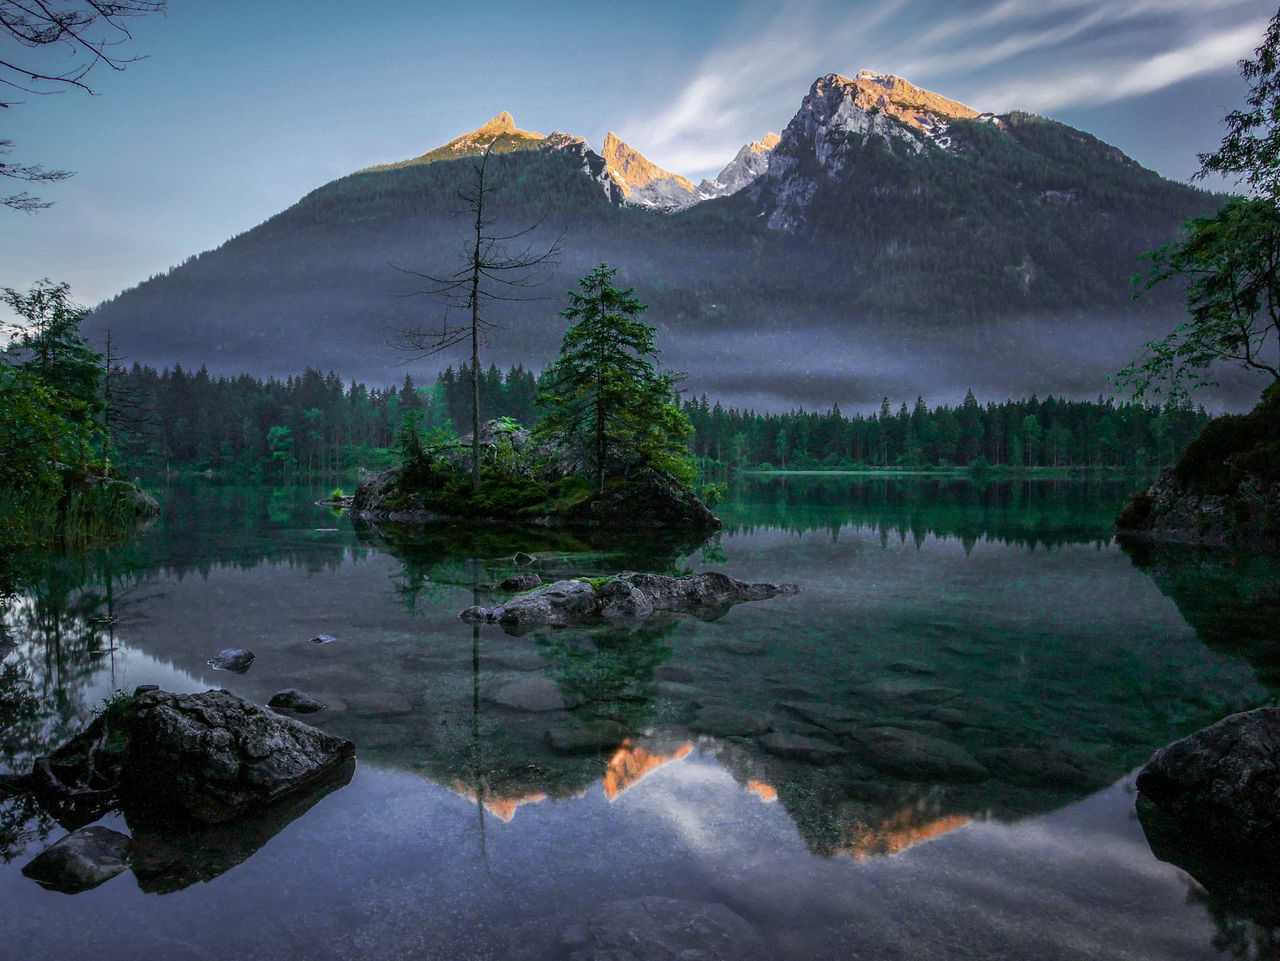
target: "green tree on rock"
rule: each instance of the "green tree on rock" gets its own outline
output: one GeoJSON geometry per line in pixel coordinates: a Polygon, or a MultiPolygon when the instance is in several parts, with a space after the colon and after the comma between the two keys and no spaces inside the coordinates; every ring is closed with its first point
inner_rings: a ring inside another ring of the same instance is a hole
{"type": "Polygon", "coordinates": [[[559,357],[545,372],[538,402],[546,413],[537,428],[539,435],[559,441],[580,457],[601,492],[608,477],[623,476],[646,467],[664,471],[687,483],[693,476],[686,443],[693,430],[677,403],[676,376],[658,369],[655,329],[638,319],[647,308],[634,295],[634,289],[620,290],[613,283],[617,270],[602,263],[579,282],[580,291],[569,293],[570,305],[560,315],[572,323],[565,336],[559,357]]]}

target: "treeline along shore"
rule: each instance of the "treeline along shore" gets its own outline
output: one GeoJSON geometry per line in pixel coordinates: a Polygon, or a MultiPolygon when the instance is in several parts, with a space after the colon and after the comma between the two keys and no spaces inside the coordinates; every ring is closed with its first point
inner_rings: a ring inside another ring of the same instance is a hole
{"type": "MultiPolygon", "coordinates": [[[[1042,467],[1138,470],[1172,462],[1209,419],[1207,412],[1188,403],[1158,406],[1099,398],[1094,401],[1028,398],[982,403],[970,392],[958,406],[883,402],[878,412],[846,414],[838,408],[769,413],[726,407],[704,395],[682,403],[693,428],[692,455],[708,477],[752,469],[856,469],[862,467],[1042,467]]],[[[115,445],[123,462],[139,472],[209,471],[289,480],[300,472],[339,471],[390,464],[398,431],[409,417],[422,432],[463,435],[471,431],[470,373],[466,364],[440,372],[430,386],[417,385],[410,375],[397,387],[372,387],[311,368],[284,380],[210,375],[207,370],[157,369],[139,365],[115,370],[110,380],[115,445]]],[[[539,421],[539,375],[519,364],[503,372],[493,365],[480,373],[481,408],[484,419],[508,417],[529,427],[539,421]]]]}

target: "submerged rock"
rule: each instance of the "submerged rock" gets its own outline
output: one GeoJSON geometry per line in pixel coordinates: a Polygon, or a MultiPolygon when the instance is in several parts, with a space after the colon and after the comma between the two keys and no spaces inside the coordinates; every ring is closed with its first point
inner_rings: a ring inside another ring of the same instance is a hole
{"type": "Polygon", "coordinates": [[[1280,708],[1270,707],[1236,714],[1157,751],[1138,775],[1137,784],[1141,797],[1179,824],[1185,837],[1222,852],[1252,856],[1265,852],[1280,853],[1280,732],[1280,708]]]}
{"type": "Polygon", "coordinates": [[[517,710],[536,712],[563,710],[566,706],[561,690],[553,681],[540,673],[529,673],[497,680],[485,693],[485,699],[492,703],[517,710]]]}
{"type": "Polygon", "coordinates": [[[901,728],[884,726],[872,728],[857,735],[862,744],[861,758],[878,769],[908,780],[933,781],[980,781],[990,776],[988,770],[959,745],[951,741],[927,734],[901,728]]]}
{"type": "Polygon", "coordinates": [[[102,826],[90,826],[74,831],[47,848],[22,868],[22,874],[46,888],[66,893],[77,893],[94,888],[124,871],[129,865],[130,837],[102,826]]]}
{"type": "Polygon", "coordinates": [[[686,901],[654,896],[601,903],[588,918],[569,924],[562,933],[562,956],[572,961],[592,959],[616,959],[620,961],[641,961],[645,959],[687,959],[699,961],[762,961],[772,955],[765,942],[753,925],[724,904],[686,901]]]}
{"type": "Polygon", "coordinates": [[[155,690],[138,696],[131,705],[126,755],[121,778],[121,798],[128,811],[209,824],[225,821],[300,789],[354,754],[351,742],[258,707],[224,690],[184,695],[155,690]]]}
{"type": "Polygon", "coordinates": [[[215,670],[223,670],[239,674],[245,673],[253,663],[255,656],[252,652],[244,649],[223,649],[206,662],[215,670]]]}
{"type": "Polygon", "coordinates": [[[719,616],[735,603],[797,593],[797,585],[741,582],[718,572],[705,572],[677,578],[664,575],[628,572],[598,584],[583,580],[561,580],[493,608],[471,607],[459,614],[464,620],[497,623],[512,629],[540,626],[564,626],[596,620],[622,620],[646,617],[656,611],[684,612],[712,617],[719,616]]]}
{"type": "Polygon", "coordinates": [[[290,711],[305,714],[315,713],[324,709],[325,705],[314,698],[296,689],[290,688],[275,693],[270,699],[267,706],[273,709],[290,711]]]}

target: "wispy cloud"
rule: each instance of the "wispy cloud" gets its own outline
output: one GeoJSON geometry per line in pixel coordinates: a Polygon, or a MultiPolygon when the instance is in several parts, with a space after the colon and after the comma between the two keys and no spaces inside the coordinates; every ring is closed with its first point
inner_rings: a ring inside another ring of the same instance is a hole
{"type": "Polygon", "coordinates": [[[1267,24],[1262,20],[1206,36],[1184,46],[1149,56],[1136,62],[1128,59],[1110,58],[1091,63],[1088,70],[1072,68],[1031,79],[1010,79],[974,94],[971,99],[984,108],[998,111],[1015,108],[1045,111],[1086,104],[1102,104],[1151,93],[1195,77],[1222,70],[1232,69],[1238,60],[1250,53],[1267,24]]]}
{"type": "Polygon", "coordinates": [[[665,108],[628,118],[617,133],[663,166],[699,177],[716,172],[744,142],[785,126],[814,78],[830,72],[852,73],[862,68],[892,72],[984,110],[1024,109],[1046,111],[1108,103],[1152,93],[1205,74],[1229,71],[1259,43],[1266,25],[1254,0],[1005,0],[969,5],[960,13],[939,14],[936,0],[893,0],[887,3],[834,3],[829,0],[795,0],[748,32],[735,34],[692,66],[676,97],[665,108]]]}
{"type": "Polygon", "coordinates": [[[865,46],[876,27],[900,13],[908,0],[889,0],[854,20],[833,20],[814,3],[793,2],[785,6],[749,35],[740,37],[712,51],[699,62],[671,105],[655,114],[640,114],[627,119],[617,133],[657,162],[681,173],[714,174],[745,143],[786,124],[814,79],[847,61],[851,52],[865,46]]]}

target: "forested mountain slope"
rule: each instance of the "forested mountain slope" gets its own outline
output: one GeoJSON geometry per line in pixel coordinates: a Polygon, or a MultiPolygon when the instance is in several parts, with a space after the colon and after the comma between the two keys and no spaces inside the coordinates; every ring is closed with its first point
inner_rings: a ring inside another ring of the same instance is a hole
{"type": "MultiPolygon", "coordinates": [[[[1094,394],[1150,333],[1165,329],[1180,310],[1178,292],[1171,289],[1132,299],[1140,253],[1174,239],[1184,219],[1216,208],[1221,198],[1163,179],[1090,135],[1030,114],[945,116],[924,107],[903,119],[867,103],[862,86],[901,80],[863,74],[853,81],[833,75],[817,80],[756,180],[738,192],[669,215],[622,203],[594,151],[561,134],[489,157],[490,213],[504,233],[538,225],[521,243],[540,249],[561,238],[559,262],[534,300],[497,305],[493,360],[540,365],[552,358],[564,328],[557,311],[576,279],[602,260],[620,268],[619,280],[636,288],[674,363],[689,371],[693,387],[738,400],[776,395],[779,404],[878,401],[880,393],[930,393],[941,401],[970,385],[1010,393],[1037,391],[1094,394]]],[[[88,325],[99,336],[109,327],[123,355],[146,363],[208,365],[212,371],[283,375],[307,365],[381,383],[393,383],[401,356],[386,347],[386,330],[440,322],[441,304],[414,295],[423,283],[405,270],[444,275],[456,270],[471,226],[457,196],[474,181],[475,156],[438,150],[414,162],[355,173],[317,189],[277,216],[98,307],[88,325]]]]}

